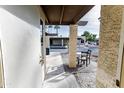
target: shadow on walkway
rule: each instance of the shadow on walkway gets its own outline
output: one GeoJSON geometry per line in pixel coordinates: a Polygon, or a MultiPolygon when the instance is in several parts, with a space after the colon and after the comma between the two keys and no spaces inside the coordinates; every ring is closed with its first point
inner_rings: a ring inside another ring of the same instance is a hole
{"type": "Polygon", "coordinates": [[[85,65],[80,66],[76,66],[78,67],[74,69],[70,69],[68,66],[68,53],[56,53],[58,54],[51,55],[47,58],[49,59],[47,63],[49,63],[47,74],[45,79],[44,86],[42,87],[53,88],[81,88],[79,87],[86,88],[92,88],[96,87],[96,72],[97,64],[98,63],[90,61],[92,62],[91,63],[87,68],[85,65]]]}

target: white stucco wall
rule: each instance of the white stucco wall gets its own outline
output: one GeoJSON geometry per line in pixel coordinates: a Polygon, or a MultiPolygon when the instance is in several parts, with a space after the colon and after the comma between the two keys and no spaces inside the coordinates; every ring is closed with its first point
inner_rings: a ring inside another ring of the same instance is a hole
{"type": "Polygon", "coordinates": [[[0,6],[0,25],[1,29],[0,31],[2,43],[3,58],[5,78],[5,87],[41,87],[41,73],[41,66],[39,63],[39,57],[41,53],[40,48],[41,50],[40,43],[40,18],[38,14],[37,15],[36,7],[34,6],[0,6]]]}

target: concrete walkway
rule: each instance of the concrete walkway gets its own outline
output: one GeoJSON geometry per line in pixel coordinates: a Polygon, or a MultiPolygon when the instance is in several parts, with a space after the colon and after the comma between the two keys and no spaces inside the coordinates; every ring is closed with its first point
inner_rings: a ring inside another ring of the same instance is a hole
{"type": "Polygon", "coordinates": [[[80,87],[75,77],[72,73],[69,73],[65,72],[63,65],[63,62],[61,54],[58,52],[59,53],[55,52],[57,53],[52,53],[51,55],[47,56],[47,74],[44,82],[43,87],[48,88],[78,88],[80,87]]]}
{"type": "Polygon", "coordinates": [[[96,58],[91,57],[91,62],[88,66],[87,68],[85,65],[80,66],[75,69],[72,69],[68,68],[68,55],[67,51],[65,52],[51,52],[49,56],[47,56],[47,73],[44,84],[43,83],[43,87],[50,88],[95,88],[96,86],[96,77],[97,63],[96,58]]]}

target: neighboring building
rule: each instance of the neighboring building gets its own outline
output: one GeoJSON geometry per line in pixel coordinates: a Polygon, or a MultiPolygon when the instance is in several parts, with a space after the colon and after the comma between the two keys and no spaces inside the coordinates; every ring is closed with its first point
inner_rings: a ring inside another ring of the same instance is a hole
{"type": "MultiPolygon", "coordinates": [[[[70,37],[58,37],[56,33],[46,33],[46,48],[52,48],[50,49],[55,48],[57,49],[58,48],[68,48],[69,38],[70,37]]],[[[77,39],[77,45],[83,45],[86,41],[85,36],[78,36],[77,39]]],[[[41,36],[41,43],[43,41],[41,36]]]]}

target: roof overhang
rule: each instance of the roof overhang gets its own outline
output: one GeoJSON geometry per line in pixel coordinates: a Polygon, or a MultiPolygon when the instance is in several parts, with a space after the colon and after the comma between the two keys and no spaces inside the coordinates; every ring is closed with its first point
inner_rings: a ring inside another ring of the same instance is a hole
{"type": "Polygon", "coordinates": [[[64,25],[77,24],[78,21],[92,8],[93,8],[94,5],[43,5],[39,6],[41,7],[45,14],[47,20],[46,23],[48,25],[64,25]]]}

